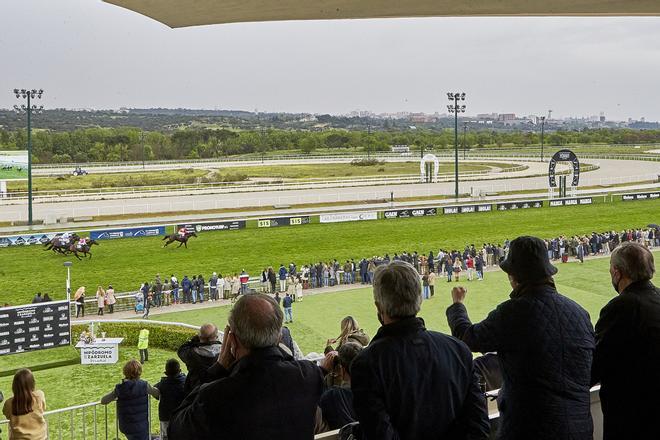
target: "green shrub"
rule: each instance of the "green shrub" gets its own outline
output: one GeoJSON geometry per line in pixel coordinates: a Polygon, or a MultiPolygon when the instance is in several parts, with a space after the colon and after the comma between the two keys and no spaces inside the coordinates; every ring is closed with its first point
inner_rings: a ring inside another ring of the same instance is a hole
{"type": "Polygon", "coordinates": [[[377,159],[355,159],[351,161],[351,165],[356,166],[369,166],[384,165],[385,161],[380,161],[377,159]]]}
{"type": "MultiPolygon", "coordinates": [[[[188,328],[169,325],[144,323],[139,322],[133,323],[112,323],[104,322],[99,325],[95,323],[95,332],[98,339],[102,331],[106,332],[106,337],[123,338],[122,346],[137,346],[139,332],[142,328],[146,328],[150,331],[149,338],[149,348],[158,348],[176,352],[181,345],[195,335],[196,331],[188,328]]],[[[78,324],[73,324],[72,329],[73,342],[76,343],[79,339],[81,332],[88,330],[88,325],[78,324]]]]}

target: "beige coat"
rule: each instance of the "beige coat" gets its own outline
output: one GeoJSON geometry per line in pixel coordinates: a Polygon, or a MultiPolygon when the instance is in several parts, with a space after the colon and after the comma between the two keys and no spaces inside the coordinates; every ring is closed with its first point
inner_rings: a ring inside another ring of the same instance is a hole
{"type": "Polygon", "coordinates": [[[3,409],[3,413],[9,421],[10,440],[46,440],[48,436],[47,433],[47,426],[46,421],[43,415],[46,409],[45,394],[40,390],[36,390],[32,393],[33,397],[33,411],[27,414],[18,416],[14,416],[11,409],[13,397],[5,401],[3,409]]]}

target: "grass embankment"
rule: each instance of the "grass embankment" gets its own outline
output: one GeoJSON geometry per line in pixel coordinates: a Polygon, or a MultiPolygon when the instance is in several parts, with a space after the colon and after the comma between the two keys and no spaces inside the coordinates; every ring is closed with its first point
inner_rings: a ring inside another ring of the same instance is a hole
{"type": "Polygon", "coordinates": [[[171,246],[163,250],[161,237],[101,241],[93,250],[94,258],[81,261],[42,250],[40,246],[15,247],[0,249],[0,301],[15,304],[29,302],[36,291],[48,292],[53,299],[63,298],[66,272],[61,263],[71,259],[74,263],[71,272],[73,290],[82,284],[94,293],[98,284],[112,284],[117,292],[136,290],[142,281],[154,279],[155,273],[185,275],[204,274],[206,279],[211,272],[239,272],[244,268],[254,276],[267,266],[296,261],[299,265],[318,260],[357,258],[406,250],[424,252],[441,248],[461,248],[467,243],[499,242],[519,235],[530,234],[542,237],[645,226],[660,221],[660,201],[630,202],[597,203],[590,206],[567,207],[453,215],[438,215],[433,217],[327,224],[313,224],[287,227],[250,229],[234,231],[204,232],[190,240],[188,249],[171,246]]]}

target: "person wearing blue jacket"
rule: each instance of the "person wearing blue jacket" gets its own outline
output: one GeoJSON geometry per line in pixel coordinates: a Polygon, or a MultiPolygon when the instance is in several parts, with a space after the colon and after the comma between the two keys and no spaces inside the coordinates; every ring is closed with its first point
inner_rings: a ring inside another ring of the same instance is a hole
{"type": "Polygon", "coordinates": [[[183,303],[187,303],[191,302],[191,299],[192,283],[189,278],[185,274],[181,283],[181,287],[183,292],[183,303]]]}
{"type": "Polygon", "coordinates": [[[175,359],[170,359],[166,362],[165,371],[165,375],[154,387],[160,391],[159,405],[158,409],[160,424],[161,440],[168,440],[167,431],[170,419],[174,411],[181,403],[185,398],[186,394],[184,388],[186,378],[185,374],[181,372],[180,363],[175,359]]]}
{"type": "Polygon", "coordinates": [[[128,440],[146,440],[150,439],[149,418],[149,396],[159,399],[160,395],[160,391],[150,385],[145,381],[140,378],[142,371],[142,365],[134,359],[127,362],[123,368],[123,373],[125,377],[122,382],[116,385],[114,390],[101,398],[101,404],[107,405],[113,401],[117,400],[117,418],[120,431],[126,436],[128,440]]]}
{"type": "Polygon", "coordinates": [[[281,264],[278,272],[280,284],[280,292],[286,292],[286,285],[287,277],[288,273],[286,267],[285,269],[284,264],[281,264]]]}

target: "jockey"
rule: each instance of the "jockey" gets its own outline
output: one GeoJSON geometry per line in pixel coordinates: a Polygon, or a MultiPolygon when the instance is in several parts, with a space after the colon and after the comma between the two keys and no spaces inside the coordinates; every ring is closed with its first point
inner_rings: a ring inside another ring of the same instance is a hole
{"type": "Polygon", "coordinates": [[[64,232],[60,237],[60,244],[63,245],[68,245],[70,241],[71,235],[71,233],[69,232],[64,232]]]}
{"type": "Polygon", "coordinates": [[[76,246],[78,250],[81,250],[83,247],[87,242],[89,238],[87,237],[83,237],[85,238],[82,238],[78,241],[76,246]]]}
{"type": "Polygon", "coordinates": [[[182,238],[184,238],[186,235],[187,231],[185,227],[181,227],[178,231],[178,235],[182,238]]]}

